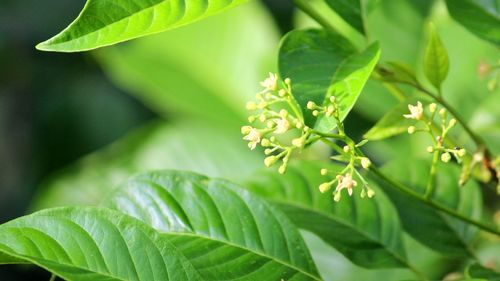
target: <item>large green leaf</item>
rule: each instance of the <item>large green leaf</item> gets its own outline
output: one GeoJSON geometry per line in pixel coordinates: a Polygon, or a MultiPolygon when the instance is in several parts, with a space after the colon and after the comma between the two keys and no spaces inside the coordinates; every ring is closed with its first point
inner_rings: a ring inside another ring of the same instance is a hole
{"type": "Polygon", "coordinates": [[[466,273],[467,277],[472,278],[482,278],[488,281],[500,281],[500,273],[493,270],[494,269],[486,268],[477,263],[471,265],[466,269],[466,273]]]}
{"type": "Polygon", "coordinates": [[[161,235],[143,223],[137,220],[118,212],[107,209],[92,207],[64,208],[46,210],[14,220],[0,226],[0,252],[33,263],[46,269],[65,279],[72,280],[140,280],[148,281],[161,280],[204,280],[193,266],[171,242],[168,236],[161,235]]]}
{"type": "Polygon", "coordinates": [[[445,79],[448,73],[449,67],[449,60],[447,52],[434,26],[431,23],[429,30],[429,36],[427,44],[425,49],[423,66],[424,72],[429,81],[439,90],[441,89],[441,84],[445,79]]]}
{"type": "Polygon", "coordinates": [[[141,171],[157,169],[177,169],[190,170],[212,176],[233,179],[246,176],[262,166],[262,156],[249,150],[245,143],[241,141],[241,135],[237,129],[225,128],[212,124],[203,122],[185,121],[172,124],[167,124],[163,122],[155,122],[133,132],[123,139],[103,149],[85,157],[73,165],[49,178],[41,187],[34,204],[35,209],[77,204],[81,205],[98,204],[107,193],[127,179],[131,175],[141,171]]]}
{"type": "Polygon", "coordinates": [[[48,51],[71,52],[88,50],[163,31],[184,25],[217,13],[242,3],[247,0],[214,0],[210,1],[204,0],[200,1],[192,0],[88,0],[82,11],[75,21],[59,34],[48,40],[37,45],[37,49],[48,51]]]}
{"type": "Polygon", "coordinates": [[[219,123],[227,123],[239,126],[245,122],[248,113],[245,109],[245,101],[254,98],[255,93],[261,90],[258,82],[275,66],[272,55],[279,41],[279,36],[272,19],[260,2],[252,1],[217,16],[178,29],[107,48],[101,49],[95,52],[97,60],[116,85],[140,100],[151,109],[163,116],[180,118],[186,116],[192,116],[219,123]]]}
{"type": "MultiPolygon", "coordinates": [[[[426,246],[447,256],[460,256],[464,257],[471,256],[470,245],[476,234],[477,228],[442,213],[389,186],[382,184],[384,190],[395,205],[400,215],[405,231],[426,246]]],[[[460,171],[457,167],[440,163],[438,168],[437,178],[432,200],[455,210],[462,215],[476,219],[480,218],[482,205],[480,189],[474,181],[469,181],[463,188],[458,185],[460,171]]],[[[404,162],[400,161],[389,162],[383,169],[387,175],[405,184],[420,194],[425,194],[429,168],[428,162],[413,160],[404,162]]]]}
{"type": "Polygon", "coordinates": [[[308,251],[298,231],[281,211],[245,190],[225,180],[210,179],[200,175],[188,172],[166,171],[145,174],[135,177],[113,195],[107,205],[120,210],[144,221],[159,231],[167,233],[171,240],[194,265],[203,277],[213,280],[320,280],[319,276],[308,251]]]}
{"type": "Polygon", "coordinates": [[[447,7],[452,17],[462,25],[479,37],[494,43],[500,46],[500,2],[497,0],[446,0],[447,7]]]}
{"type": "Polygon", "coordinates": [[[285,36],[282,41],[279,52],[279,71],[282,78],[290,78],[292,82],[292,91],[302,109],[308,126],[313,127],[317,119],[306,108],[308,101],[312,101],[318,104],[322,104],[327,94],[328,89],[331,85],[333,76],[343,61],[356,52],[353,46],[345,38],[338,34],[329,32],[323,29],[307,29],[305,30],[296,30],[292,31],[285,36]]]}
{"type": "Polygon", "coordinates": [[[322,117],[318,119],[312,115],[311,111],[307,109],[307,104],[310,100],[321,106],[330,95],[337,95],[341,118],[345,118],[354,105],[380,56],[380,50],[378,44],[373,44],[362,53],[358,54],[349,42],[340,35],[320,29],[295,30],[286,35],[281,44],[279,55],[279,65],[280,73],[283,78],[292,78],[292,92],[302,109],[307,125],[323,131],[329,131],[336,127],[333,118],[322,117]]]}
{"type": "Polygon", "coordinates": [[[365,32],[363,22],[363,14],[362,9],[361,0],[325,0],[326,3],[341,17],[353,27],[360,32],[364,34],[365,32]]]}
{"type": "Polygon", "coordinates": [[[372,199],[362,199],[357,195],[352,197],[344,196],[340,202],[335,203],[331,195],[319,193],[318,185],[327,179],[319,175],[320,168],[328,165],[329,169],[340,172],[341,167],[334,165],[322,164],[307,162],[300,162],[291,166],[284,176],[269,170],[258,173],[249,179],[245,184],[248,189],[278,204],[298,227],[314,233],[327,243],[335,248],[353,262],[358,265],[369,268],[403,267],[407,265],[405,250],[402,241],[402,229],[394,207],[381,191],[372,199]]]}
{"type": "MultiPolygon", "coordinates": [[[[347,58],[339,67],[333,77],[332,84],[328,90],[327,98],[332,96],[336,96],[341,120],[345,119],[354,106],[364,87],[376,65],[380,57],[380,49],[378,43],[374,43],[363,52],[359,54],[355,54],[347,58]]],[[[315,125],[316,129],[326,132],[330,131],[336,127],[336,123],[332,117],[321,116],[317,121],[315,125]]]]}

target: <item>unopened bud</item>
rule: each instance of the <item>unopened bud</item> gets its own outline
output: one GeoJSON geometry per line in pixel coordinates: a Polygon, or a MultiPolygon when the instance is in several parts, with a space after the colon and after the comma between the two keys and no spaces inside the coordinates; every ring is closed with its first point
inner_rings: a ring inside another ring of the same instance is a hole
{"type": "Polygon", "coordinates": [[[331,96],[329,99],[331,103],[335,103],[336,101],[336,97],[335,96],[331,96]]]}
{"type": "Polygon", "coordinates": [[[270,146],[271,143],[268,139],[264,138],[263,138],[261,142],[261,144],[263,147],[267,147],[270,146]]]}
{"type": "Polygon", "coordinates": [[[248,118],[248,122],[251,123],[253,123],[256,119],[256,117],[254,116],[249,116],[248,118]]]}
{"type": "Polygon", "coordinates": [[[251,101],[250,101],[246,103],[246,109],[249,110],[256,110],[257,108],[257,104],[255,102],[251,101]]]}
{"type": "Polygon", "coordinates": [[[313,116],[317,117],[319,115],[319,111],[318,110],[314,110],[312,113],[313,116]]]}
{"type": "Polygon", "coordinates": [[[463,147],[461,150],[460,148],[457,152],[457,153],[459,157],[464,157],[466,155],[466,151],[463,147]]]}
{"type": "Polygon", "coordinates": [[[286,95],[286,91],[284,89],[280,89],[278,93],[278,94],[280,97],[284,97],[286,95]]]}
{"type": "Polygon", "coordinates": [[[303,137],[300,137],[292,140],[292,145],[297,146],[295,147],[302,148],[304,145],[305,141],[303,137]]]}
{"type": "Polygon", "coordinates": [[[327,192],[331,187],[331,184],[329,183],[322,183],[319,187],[320,192],[323,193],[327,192]]]}
{"type": "Polygon", "coordinates": [[[309,101],[307,104],[307,109],[311,110],[315,108],[316,106],[316,105],[313,101],[309,101]]]}
{"type": "Polygon", "coordinates": [[[430,153],[434,152],[434,147],[432,146],[428,146],[426,150],[428,150],[426,151],[430,153]]]}
{"type": "Polygon", "coordinates": [[[284,164],[280,166],[278,170],[278,171],[280,174],[284,174],[286,171],[286,165],[284,164]]]}
{"type": "Polygon", "coordinates": [[[336,192],[333,199],[334,199],[335,202],[339,202],[341,198],[341,194],[340,192],[336,192]]]}
{"type": "Polygon", "coordinates": [[[291,79],[289,78],[287,78],[284,80],[285,84],[290,85],[291,83],[291,79]]]}
{"type": "Polygon", "coordinates": [[[350,149],[349,146],[345,145],[343,148],[343,151],[347,153],[347,151],[348,153],[350,149]]]}
{"type": "Polygon", "coordinates": [[[446,110],[447,109],[443,108],[439,111],[440,116],[444,119],[446,116],[446,110]]]}
{"type": "Polygon", "coordinates": [[[449,126],[452,127],[456,125],[457,121],[455,118],[452,118],[449,122],[449,126]]]}
{"type": "Polygon", "coordinates": [[[369,169],[370,165],[371,167],[371,163],[370,159],[366,158],[368,157],[364,157],[362,158],[361,159],[361,166],[365,169],[369,169]]]}
{"type": "Polygon", "coordinates": [[[252,127],[250,126],[244,126],[242,127],[241,128],[241,132],[244,136],[245,135],[249,134],[252,129],[252,127]]]}
{"type": "Polygon", "coordinates": [[[409,126],[407,130],[408,132],[408,134],[412,134],[415,133],[416,129],[416,127],[414,126],[409,126]]]}
{"type": "Polygon", "coordinates": [[[429,106],[429,110],[432,114],[433,113],[435,112],[437,108],[437,104],[435,103],[431,103],[429,106]]]}
{"type": "Polygon", "coordinates": [[[375,191],[371,189],[368,189],[367,194],[369,199],[370,198],[371,198],[375,195],[375,191]]]}
{"type": "Polygon", "coordinates": [[[278,158],[275,156],[269,156],[264,159],[264,163],[266,167],[269,167],[273,165],[277,162],[278,158]]]}
{"type": "Polygon", "coordinates": [[[446,152],[447,153],[443,153],[441,156],[441,161],[445,162],[443,163],[447,163],[451,160],[451,156],[450,153],[446,152]]]}
{"type": "Polygon", "coordinates": [[[328,171],[328,170],[324,168],[320,170],[320,174],[324,176],[327,175],[328,171]]]}

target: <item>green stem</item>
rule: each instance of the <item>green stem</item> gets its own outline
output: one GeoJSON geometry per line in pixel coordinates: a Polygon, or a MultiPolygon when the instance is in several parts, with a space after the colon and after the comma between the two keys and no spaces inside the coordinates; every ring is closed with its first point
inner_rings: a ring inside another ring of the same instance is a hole
{"type": "Polygon", "coordinates": [[[334,26],[330,24],[328,20],[327,20],[312,7],[309,3],[310,0],[292,0],[296,7],[303,11],[306,14],[316,21],[319,24],[330,31],[335,33],[339,33],[338,32],[334,26]]]}
{"type": "Polygon", "coordinates": [[[440,204],[433,201],[427,199],[418,193],[407,187],[391,179],[384,174],[377,168],[372,165],[369,169],[372,173],[390,185],[394,188],[399,190],[404,193],[425,204],[441,211],[445,213],[458,219],[473,225],[487,232],[500,236],[500,231],[491,226],[481,222],[474,220],[463,215],[450,208],[443,206],[440,204]]]}
{"type": "Polygon", "coordinates": [[[433,156],[433,158],[431,166],[430,173],[425,193],[424,197],[428,200],[430,200],[431,199],[434,192],[434,188],[436,180],[437,165],[439,160],[439,150],[435,150],[433,156]]]}
{"type": "Polygon", "coordinates": [[[52,274],[50,279],[48,280],[51,281],[55,281],[57,277],[55,274],[52,274]]]}

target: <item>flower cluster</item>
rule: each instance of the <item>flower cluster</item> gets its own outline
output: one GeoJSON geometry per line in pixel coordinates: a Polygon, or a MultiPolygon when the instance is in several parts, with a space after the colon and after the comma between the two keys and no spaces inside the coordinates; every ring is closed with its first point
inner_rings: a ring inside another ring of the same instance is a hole
{"type": "Polygon", "coordinates": [[[317,131],[305,125],[304,118],[299,105],[292,94],[291,80],[287,77],[282,83],[276,74],[270,73],[268,78],[261,82],[263,90],[256,94],[256,100],[247,103],[246,107],[251,113],[248,119],[249,124],[241,128],[244,140],[248,141],[249,148],[253,150],[259,145],[263,147],[266,157],[264,161],[265,166],[270,167],[281,161],[279,173],[285,173],[292,154],[296,150],[300,151],[307,146],[319,140],[323,140],[339,153],[331,158],[348,164],[339,174],[322,168],[321,173],[324,177],[332,173],[333,179],[320,185],[319,190],[323,193],[328,191],[336,183],[336,187],[333,193],[333,200],[340,201],[341,193],[344,188],[351,197],[355,187],[361,188],[360,197],[373,197],[375,193],[373,189],[369,187],[368,183],[358,171],[356,167],[360,166],[368,170],[372,162],[360,152],[359,147],[366,142],[356,144],[345,134],[343,124],[340,117],[340,113],[335,96],[328,98],[324,105],[318,105],[311,101],[307,103],[307,108],[312,111],[312,115],[317,117],[323,115],[334,119],[337,126],[338,134],[330,134],[317,131]],[[285,143],[281,135],[291,131],[295,131],[295,138],[285,143]],[[342,141],[345,145],[342,149],[334,140],[342,141]]]}
{"type": "Polygon", "coordinates": [[[333,142],[329,143],[339,154],[331,158],[335,160],[347,163],[347,165],[341,172],[336,174],[326,169],[320,170],[321,175],[326,176],[333,173],[335,176],[332,180],[322,183],[319,187],[320,192],[324,193],[328,191],[336,184],[333,194],[334,201],[338,202],[341,198],[342,190],[346,189],[349,196],[352,196],[354,187],[358,187],[358,181],[354,178],[357,177],[362,183],[360,196],[363,198],[366,197],[372,198],[375,194],[374,190],[369,186],[367,182],[355,167],[356,165],[368,170],[371,165],[371,161],[360,153],[359,149],[365,142],[355,144],[345,133],[343,124],[340,118],[340,112],[337,104],[336,97],[332,95],[328,100],[330,102],[323,106],[318,105],[311,101],[307,103],[307,108],[312,111],[313,116],[318,116],[322,114],[328,117],[333,117],[336,123],[339,135],[331,134],[330,136],[335,137],[345,143],[342,149],[333,142]]]}
{"type": "Polygon", "coordinates": [[[248,141],[248,145],[251,150],[255,149],[259,143],[265,149],[264,151],[267,156],[264,161],[264,164],[269,167],[281,160],[282,164],[279,168],[279,173],[285,173],[289,161],[293,151],[297,149],[303,149],[308,143],[308,139],[311,134],[311,129],[304,125],[304,120],[297,102],[293,96],[291,90],[291,81],[288,77],[283,83],[280,83],[277,74],[270,73],[268,77],[260,84],[264,89],[260,92],[256,94],[256,101],[251,101],[246,104],[246,109],[253,113],[248,118],[249,125],[241,127],[241,132],[244,136],[243,139],[248,141]],[[290,145],[285,144],[278,139],[279,135],[284,134],[294,129],[300,132],[300,136],[292,140],[290,145]]]}
{"type": "Polygon", "coordinates": [[[420,101],[415,105],[408,105],[410,113],[402,116],[407,119],[412,119],[418,121],[413,125],[408,127],[408,133],[412,134],[416,132],[427,132],[431,137],[434,145],[426,147],[429,153],[439,153],[441,161],[446,163],[451,160],[452,156],[460,163],[466,154],[466,150],[464,148],[452,147],[447,147],[446,142],[449,131],[456,125],[457,122],[455,118],[447,119],[447,112],[445,108],[441,108],[438,112],[437,104],[432,103],[427,107],[430,115],[428,118],[424,113],[424,107],[420,101]],[[440,126],[438,127],[433,123],[437,112],[440,120],[440,126]],[[419,127],[420,123],[424,125],[419,127]]]}

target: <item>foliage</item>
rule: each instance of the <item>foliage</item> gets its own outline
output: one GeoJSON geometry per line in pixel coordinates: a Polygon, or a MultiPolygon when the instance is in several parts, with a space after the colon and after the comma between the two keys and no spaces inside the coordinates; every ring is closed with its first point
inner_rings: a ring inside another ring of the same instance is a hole
{"type": "Polygon", "coordinates": [[[382,27],[395,27],[401,19],[379,16],[393,8],[390,1],[293,0],[295,7],[316,24],[288,32],[277,46],[276,29],[259,3],[236,0],[197,1],[193,0],[88,0],[79,17],[62,32],[37,46],[39,50],[65,52],[87,51],[190,24],[174,31],[92,52],[113,81],[145,103],[164,118],[149,124],[109,147],[91,155],[49,179],[33,205],[37,212],[0,225],[0,264],[35,264],[66,280],[335,280],[336,276],[322,266],[319,256],[334,249],[355,265],[367,269],[370,280],[380,279],[381,270],[405,270],[420,280],[436,279],[459,269],[466,280],[498,280],[500,274],[478,259],[479,234],[498,244],[500,231],[492,222],[493,207],[483,197],[500,195],[499,118],[495,85],[500,79],[499,65],[489,61],[479,64],[479,76],[490,78],[488,85],[472,88],[474,92],[494,91],[469,98],[484,100],[459,111],[463,93],[453,91],[473,75],[455,76],[463,62],[456,55],[458,40],[448,35],[449,25],[460,24],[479,38],[470,41],[492,54],[488,59],[497,59],[500,40],[499,6],[495,0],[446,0],[446,7],[456,23],[439,19],[445,3],[399,1],[395,6],[410,10],[420,20],[407,38],[423,50],[402,51],[382,27]],[[269,52],[278,47],[277,74],[270,73],[257,90],[255,80],[271,68],[269,52]],[[353,129],[352,111],[369,118],[373,123],[370,130],[353,129]],[[241,131],[251,153],[237,135],[237,128],[246,121],[243,102],[259,91],[246,105],[248,119],[241,131]],[[419,252],[430,251],[444,266],[417,258],[419,252]],[[258,169],[260,161],[270,168],[280,162],[279,168],[258,169]],[[421,45],[418,37],[423,29],[426,33],[421,45]],[[324,244],[323,249],[314,246],[313,239],[324,244]],[[436,19],[434,24],[424,23],[426,17],[436,19]],[[378,158],[377,153],[398,156],[378,158]]]}

